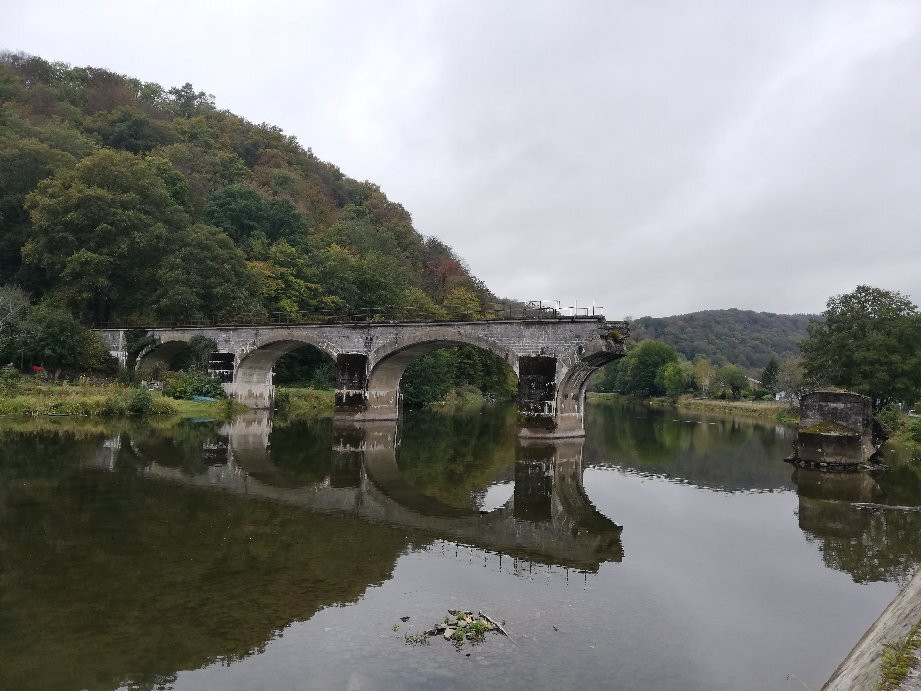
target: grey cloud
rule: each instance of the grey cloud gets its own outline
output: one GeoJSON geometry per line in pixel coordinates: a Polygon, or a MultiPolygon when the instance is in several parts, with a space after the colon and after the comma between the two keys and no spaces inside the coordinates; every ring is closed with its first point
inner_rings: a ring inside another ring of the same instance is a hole
{"type": "Polygon", "coordinates": [[[612,317],[666,314],[729,306],[787,312],[820,311],[827,297],[866,282],[921,296],[921,194],[921,92],[915,86],[921,63],[921,6],[907,3],[791,2],[585,3],[402,2],[214,4],[167,3],[146,11],[127,3],[96,3],[77,8],[42,2],[16,4],[0,32],[0,45],[78,64],[96,64],[170,85],[189,81],[217,96],[218,104],[254,120],[276,123],[352,176],[373,180],[414,215],[418,229],[451,243],[496,293],[523,298],[596,299],[612,317]]]}

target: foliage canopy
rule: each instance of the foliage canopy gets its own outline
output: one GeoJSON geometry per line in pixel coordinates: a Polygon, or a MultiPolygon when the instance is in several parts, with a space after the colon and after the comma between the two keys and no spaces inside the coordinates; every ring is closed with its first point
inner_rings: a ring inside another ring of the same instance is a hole
{"type": "Polygon", "coordinates": [[[862,285],[850,293],[831,297],[828,301],[823,321],[814,321],[809,326],[809,337],[801,343],[806,374],[814,383],[840,386],[871,397],[877,410],[891,402],[914,403],[921,395],[921,318],[915,305],[905,296],[898,292],[862,285]]]}

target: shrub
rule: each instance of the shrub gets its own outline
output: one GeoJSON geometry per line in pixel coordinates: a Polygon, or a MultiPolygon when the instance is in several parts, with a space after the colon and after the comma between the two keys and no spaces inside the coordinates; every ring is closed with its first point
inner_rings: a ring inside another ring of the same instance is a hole
{"type": "Polygon", "coordinates": [[[162,396],[155,396],[152,400],[149,413],[153,415],[174,415],[178,413],[178,407],[170,400],[162,396]]]}
{"type": "Polygon", "coordinates": [[[153,396],[147,388],[135,388],[127,404],[128,412],[132,415],[143,415],[149,413],[151,409],[153,401],[153,396]]]}
{"type": "Polygon", "coordinates": [[[22,382],[22,377],[19,372],[12,370],[4,370],[0,372],[0,393],[7,395],[13,394],[18,391],[22,382]]]}
{"type": "Polygon", "coordinates": [[[104,402],[102,408],[102,414],[109,416],[121,416],[128,413],[130,399],[126,392],[119,391],[107,397],[104,402]]]}
{"type": "Polygon", "coordinates": [[[875,415],[876,420],[882,425],[887,434],[891,434],[897,431],[901,424],[901,412],[899,408],[893,404],[889,404],[878,411],[875,415]]]}
{"type": "Polygon", "coordinates": [[[176,399],[189,399],[195,396],[207,396],[217,398],[223,398],[225,394],[219,381],[202,372],[188,371],[168,372],[163,375],[164,384],[163,388],[164,394],[176,399]]]}
{"type": "Polygon", "coordinates": [[[908,435],[911,440],[917,443],[921,444],[921,419],[916,418],[911,421],[908,428],[908,435]]]}
{"type": "Polygon", "coordinates": [[[280,389],[276,389],[274,399],[274,409],[280,413],[286,413],[290,409],[291,401],[291,397],[288,391],[280,389]]]}

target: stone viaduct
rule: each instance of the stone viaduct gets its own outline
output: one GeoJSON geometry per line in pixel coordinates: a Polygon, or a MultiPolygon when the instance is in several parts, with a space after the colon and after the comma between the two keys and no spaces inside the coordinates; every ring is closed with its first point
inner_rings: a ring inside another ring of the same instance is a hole
{"type": "MultiPolygon", "coordinates": [[[[517,376],[520,436],[567,437],[583,435],[583,403],[588,376],[602,365],[624,355],[627,326],[622,322],[608,322],[601,316],[514,320],[398,323],[378,322],[327,324],[147,328],[147,345],[136,355],[134,367],[143,377],[166,369],[196,335],[214,341],[217,351],[210,357],[214,373],[221,377],[228,395],[252,409],[272,409],[274,398],[273,365],[283,354],[308,344],[333,359],[336,371],[335,415],[338,420],[363,421],[399,419],[400,409],[400,380],[409,363],[437,348],[467,344],[482,348],[502,358],[517,376]]],[[[128,329],[101,329],[96,331],[123,367],[129,366],[128,329]]]]}

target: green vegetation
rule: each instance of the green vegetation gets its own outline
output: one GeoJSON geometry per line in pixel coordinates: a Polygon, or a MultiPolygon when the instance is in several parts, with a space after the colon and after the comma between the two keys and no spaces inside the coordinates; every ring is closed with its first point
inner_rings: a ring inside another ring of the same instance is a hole
{"type": "Polygon", "coordinates": [[[411,406],[420,406],[437,402],[450,403],[469,403],[482,402],[483,395],[500,401],[512,398],[517,390],[517,381],[514,374],[505,362],[493,353],[470,346],[458,346],[439,349],[420,358],[409,365],[403,375],[402,388],[405,402],[411,406]]]}
{"type": "Polygon", "coordinates": [[[866,286],[858,286],[852,293],[830,297],[823,321],[815,321],[809,325],[809,337],[801,345],[805,358],[805,367],[808,378],[818,385],[836,385],[870,397],[877,411],[891,403],[911,405],[921,397],[921,317],[916,306],[905,296],[899,293],[866,286]]]}
{"type": "Polygon", "coordinates": [[[605,367],[601,375],[593,384],[592,391],[621,393],[641,398],[667,396],[674,400],[685,394],[720,399],[738,400],[744,397],[751,399],[772,399],[780,380],[780,364],[774,379],[774,388],[769,389],[761,386],[738,366],[726,364],[716,368],[706,358],[700,357],[692,363],[688,361],[670,345],[656,341],[648,340],[629,346],[625,357],[605,367]]]}
{"type": "Polygon", "coordinates": [[[0,55],[0,282],[19,284],[37,300],[54,302],[84,322],[125,321],[139,324],[166,320],[373,307],[402,309],[422,317],[460,317],[492,305],[496,300],[444,243],[418,234],[406,209],[388,199],[375,184],[350,179],[274,126],[254,123],[215,107],[212,97],[187,85],[170,89],[100,69],[47,62],[38,57],[7,53],[0,55]]]}
{"type": "Polygon", "coordinates": [[[24,377],[15,372],[3,372],[0,378],[0,415],[11,416],[28,416],[61,415],[97,417],[106,416],[168,416],[177,415],[222,418],[240,410],[239,406],[228,407],[225,403],[202,403],[191,401],[177,401],[142,387],[129,386],[110,382],[92,382],[85,380],[73,384],[65,382],[52,382],[34,377],[24,377]]]}
{"type": "Polygon", "coordinates": [[[307,416],[323,416],[332,414],[334,402],[334,392],[330,390],[319,390],[307,388],[297,388],[285,387],[276,389],[275,400],[275,406],[277,411],[290,417],[307,416]]]}
{"type": "Polygon", "coordinates": [[[876,687],[877,691],[895,691],[902,683],[910,672],[919,665],[918,652],[921,648],[921,621],[919,621],[902,641],[886,644],[883,651],[879,680],[876,687]]]}
{"type": "Polygon", "coordinates": [[[196,397],[224,398],[225,394],[219,382],[201,371],[187,370],[163,373],[163,394],[176,399],[192,399],[196,397]]]}
{"type": "Polygon", "coordinates": [[[710,310],[662,318],[642,317],[631,322],[631,337],[637,341],[649,339],[664,342],[675,348],[683,357],[692,362],[700,357],[718,365],[732,362],[746,370],[759,371],[767,366],[772,359],[779,362],[791,357],[799,356],[798,342],[806,336],[806,326],[815,316],[798,314],[787,315],[732,309],[710,310]]]}
{"type": "MultiPolygon", "coordinates": [[[[99,68],[71,66],[21,54],[0,53],[0,287],[0,360],[26,370],[31,364],[60,372],[111,371],[113,365],[104,348],[83,326],[111,322],[144,325],[158,322],[216,318],[259,318],[372,308],[398,311],[404,318],[471,318],[480,310],[498,307],[496,299],[444,242],[417,233],[409,213],[372,183],[354,181],[274,126],[254,123],[214,107],[214,98],[187,85],[168,89],[99,68]]],[[[459,347],[416,364],[405,378],[409,403],[422,404],[445,399],[455,388],[474,387],[485,396],[506,397],[515,387],[490,356],[459,347]]],[[[278,383],[317,389],[332,386],[332,366],[304,350],[280,360],[278,383]]],[[[131,348],[132,361],[145,345],[140,341],[131,348]]],[[[205,369],[180,362],[171,369],[205,369]]]]}

